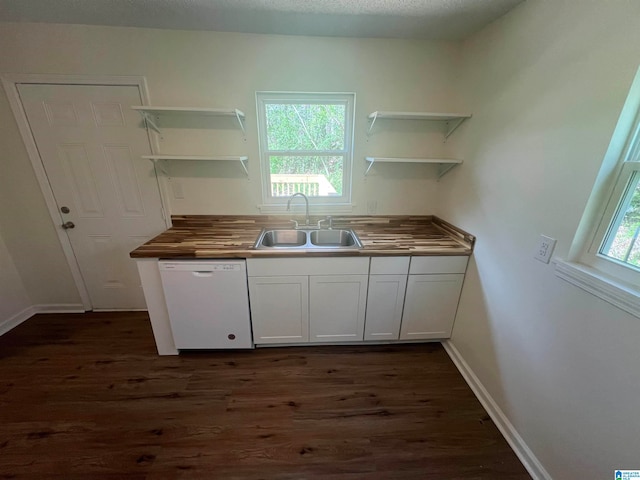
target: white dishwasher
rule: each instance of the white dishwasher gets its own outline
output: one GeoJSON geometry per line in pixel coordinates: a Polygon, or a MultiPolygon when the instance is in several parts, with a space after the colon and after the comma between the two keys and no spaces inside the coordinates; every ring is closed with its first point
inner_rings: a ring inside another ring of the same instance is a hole
{"type": "Polygon", "coordinates": [[[160,261],[159,266],[161,278],[176,349],[253,348],[249,308],[246,266],[246,260],[186,261],[160,261]]]}

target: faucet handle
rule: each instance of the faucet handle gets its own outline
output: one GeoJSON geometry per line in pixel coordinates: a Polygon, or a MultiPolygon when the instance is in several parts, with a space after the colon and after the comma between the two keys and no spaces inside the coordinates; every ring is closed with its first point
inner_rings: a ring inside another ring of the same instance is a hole
{"type": "Polygon", "coordinates": [[[331,229],[332,229],[332,220],[333,222],[332,216],[328,216],[324,219],[320,219],[317,224],[317,228],[321,228],[321,223],[326,222],[328,222],[328,228],[331,229]]]}
{"type": "Polygon", "coordinates": [[[298,229],[299,227],[298,221],[297,221],[293,219],[289,220],[289,222],[291,222],[294,229],[298,229]]]}

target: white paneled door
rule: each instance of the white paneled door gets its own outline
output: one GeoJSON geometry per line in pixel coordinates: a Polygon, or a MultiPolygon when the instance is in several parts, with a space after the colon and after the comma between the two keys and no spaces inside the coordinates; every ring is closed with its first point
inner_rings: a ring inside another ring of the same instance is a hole
{"type": "Polygon", "coordinates": [[[135,263],[129,256],[129,252],[166,228],[158,185],[152,163],[139,157],[152,152],[145,129],[139,127],[140,117],[129,106],[142,104],[140,94],[137,86],[112,86],[19,84],[18,89],[22,103],[60,213],[60,222],[57,228],[65,228],[94,309],[145,309],[145,303],[135,263]]]}

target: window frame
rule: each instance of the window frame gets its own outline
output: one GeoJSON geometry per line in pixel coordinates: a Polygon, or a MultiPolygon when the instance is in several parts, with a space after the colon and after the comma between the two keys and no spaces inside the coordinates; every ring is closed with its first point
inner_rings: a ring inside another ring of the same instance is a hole
{"type": "Polygon", "coordinates": [[[566,260],[559,258],[555,260],[555,272],[556,276],[614,305],[640,319],[640,269],[599,253],[615,218],[632,175],[637,171],[640,176],[640,68],[638,68],[617,123],[590,196],[577,229],[566,260]]]}
{"type": "Polygon", "coordinates": [[[625,263],[608,256],[600,252],[605,248],[605,243],[611,244],[611,230],[617,227],[621,219],[620,205],[624,202],[628,187],[634,176],[640,176],[640,107],[636,112],[632,128],[627,136],[625,144],[614,171],[611,176],[608,198],[601,209],[601,213],[598,221],[594,228],[591,240],[582,257],[582,262],[595,268],[603,273],[640,288],[640,268],[625,263]]]}
{"type": "Polygon", "coordinates": [[[626,211],[625,204],[628,205],[640,180],[640,161],[628,161],[623,164],[617,179],[612,193],[593,241],[587,253],[594,265],[612,274],[632,282],[640,272],[640,267],[632,265],[606,255],[601,252],[609,250],[626,211]]]}
{"type": "Polygon", "coordinates": [[[279,92],[257,91],[256,96],[261,183],[263,204],[268,207],[284,207],[289,197],[282,196],[276,197],[271,195],[270,156],[276,155],[317,156],[339,156],[343,158],[343,188],[342,195],[333,197],[307,197],[311,206],[322,207],[329,207],[352,206],[352,183],[355,106],[356,94],[348,92],[279,92]],[[270,103],[283,104],[345,104],[345,143],[343,150],[269,150],[267,140],[266,110],[265,106],[270,103]]]}

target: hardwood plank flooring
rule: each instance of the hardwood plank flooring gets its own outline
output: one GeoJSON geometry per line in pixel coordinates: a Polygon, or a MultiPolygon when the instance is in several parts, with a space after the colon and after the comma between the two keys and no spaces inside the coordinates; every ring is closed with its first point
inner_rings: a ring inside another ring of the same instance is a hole
{"type": "Polygon", "coordinates": [[[347,479],[529,479],[529,476],[438,343],[412,345],[267,348],[248,351],[196,352],[174,357],[157,356],[148,317],[138,312],[38,315],[0,338],[0,478],[105,479],[347,479]]]}

